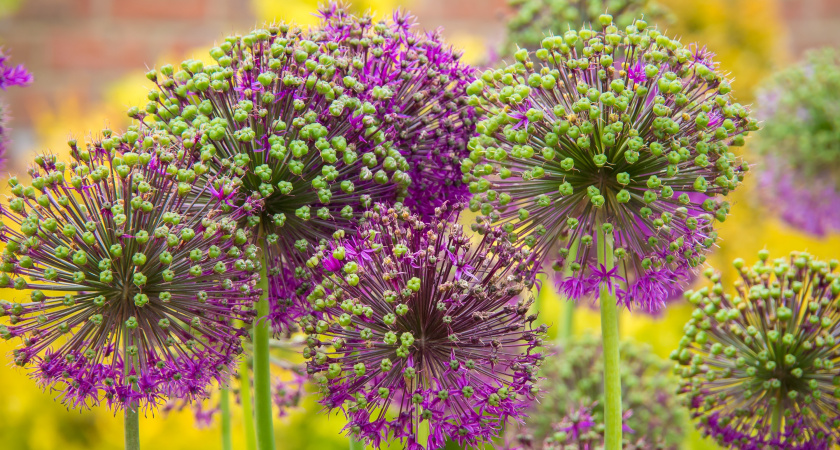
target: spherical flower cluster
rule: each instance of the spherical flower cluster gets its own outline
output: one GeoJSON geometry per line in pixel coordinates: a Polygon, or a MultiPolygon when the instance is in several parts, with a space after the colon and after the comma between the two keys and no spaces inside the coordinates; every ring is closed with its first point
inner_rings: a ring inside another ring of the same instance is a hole
{"type": "Polygon", "coordinates": [[[725,220],[730,204],[719,199],[741,183],[746,167],[728,148],[744,144],[744,135],[757,128],[746,107],[730,101],[730,86],[707,51],[689,49],[638,20],[621,32],[608,14],[600,16],[601,32],[585,28],[542,40],[543,48],[532,54],[523,49],[516,53],[516,63],[501,70],[488,70],[467,89],[482,119],[476,126],[480,135],[470,140],[471,158],[463,160],[462,169],[473,193],[470,208],[544,256],[553,246],[560,246],[555,271],[570,267],[573,274],[563,282],[563,291],[574,300],[590,293],[602,282],[618,290],[619,298],[627,306],[656,311],[692,269],[704,261],[706,252],[716,242],[715,222],[725,220]],[[615,269],[597,264],[596,249],[614,249],[615,269]],[[541,69],[536,70],[532,55],[540,61],[541,69]]]}
{"type": "Polygon", "coordinates": [[[246,246],[249,232],[236,228],[235,213],[223,214],[220,202],[198,203],[202,191],[212,188],[201,175],[207,166],[190,161],[189,153],[167,143],[167,135],[142,135],[131,129],[119,137],[106,131],[104,139],[82,146],[71,140],[72,162],[68,165],[52,156],[37,157],[29,187],[11,178],[12,199],[0,208],[4,218],[1,238],[5,245],[2,257],[0,284],[26,296],[0,302],[0,314],[8,322],[0,327],[0,338],[21,340],[22,346],[14,351],[15,364],[31,368],[32,375],[44,386],[59,391],[64,403],[74,408],[95,405],[104,399],[117,409],[129,405],[152,406],[170,397],[192,399],[204,397],[211,382],[223,382],[231,365],[242,350],[237,322],[251,320],[253,273],[258,267],[256,246],[246,246]]]}
{"type": "Polygon", "coordinates": [[[325,279],[308,297],[317,313],[304,318],[302,326],[309,336],[304,355],[309,358],[308,371],[320,385],[326,408],[343,410],[349,419],[348,432],[378,448],[385,439],[401,440],[409,449],[441,448],[447,439],[474,446],[500,434],[506,421],[522,418],[525,404],[536,394],[537,369],[544,357],[539,351],[546,326],[532,328],[536,316],[527,314],[532,300],[522,300],[519,294],[533,286],[533,266],[527,251],[508,243],[500,232],[490,230],[475,244],[459,225],[451,223],[458,211],[439,209],[438,217],[427,223],[403,209],[378,208],[363,225],[355,239],[334,241],[321,247],[308,264],[326,271],[325,279]],[[428,428],[428,444],[418,437],[428,428]]]}
{"type": "Polygon", "coordinates": [[[665,7],[655,0],[541,0],[507,0],[514,12],[507,22],[507,32],[504,54],[513,54],[519,47],[535,50],[540,48],[541,43],[547,32],[559,33],[571,28],[578,28],[585,25],[598,23],[600,15],[606,12],[612,13],[618,27],[630,26],[636,18],[643,16],[647,20],[655,23],[670,22],[669,13],[665,7]]]}
{"type": "MultiPolygon", "coordinates": [[[[269,293],[275,330],[285,330],[302,315],[306,306],[297,292],[307,286],[306,274],[301,272],[306,247],[343,229],[352,229],[373,200],[399,203],[409,194],[435,197],[434,191],[449,194],[447,177],[460,183],[460,177],[452,168],[466,144],[468,118],[464,91],[469,70],[456,64],[454,55],[434,36],[414,36],[404,17],[399,24],[370,24],[369,18],[349,17],[334,5],[319,29],[308,31],[282,24],[231,37],[210,52],[217,64],[207,66],[196,60],[184,61],[179,70],[169,65],[148,74],[160,89],[152,92],[144,112],[134,107],[129,115],[165,126],[217,172],[218,198],[235,205],[247,200],[261,203],[248,219],[249,226],[260,226],[260,246],[267,249],[270,271],[269,293]],[[415,175],[426,181],[414,185],[415,175]]],[[[411,201],[426,203],[427,197],[411,201]]]]}
{"type": "Polygon", "coordinates": [[[735,293],[725,294],[718,274],[709,269],[705,274],[716,284],[689,294],[690,301],[698,307],[685,327],[685,336],[671,357],[678,362],[675,370],[683,379],[680,389],[699,429],[725,447],[743,449],[781,448],[786,449],[827,449],[839,439],[840,421],[840,341],[840,276],[837,259],[827,263],[815,259],[807,253],[794,253],[788,258],[770,260],[767,251],[761,251],[759,262],[750,268],[740,258],[733,263],[742,276],[735,282],[735,293]]]}
{"type": "MultiPolygon", "coordinates": [[[[572,410],[584,404],[594,423],[604,424],[603,355],[601,342],[594,337],[585,336],[563,342],[541,368],[540,375],[544,378],[540,383],[543,396],[531,406],[525,426],[515,431],[520,442],[530,442],[538,444],[553,436],[556,426],[572,410]]],[[[620,350],[622,368],[621,375],[623,398],[623,409],[628,414],[624,422],[626,428],[630,428],[633,439],[644,439],[648,442],[658,442],[663,449],[677,449],[682,444],[684,415],[676,397],[677,383],[670,373],[672,366],[651,352],[650,347],[638,345],[628,341],[622,343],[620,350]]]]}
{"type": "MultiPolygon", "coordinates": [[[[511,450],[590,450],[603,449],[605,445],[604,425],[603,420],[599,422],[593,412],[597,404],[582,404],[577,407],[569,409],[568,413],[558,422],[552,426],[552,431],[543,441],[536,441],[530,436],[521,435],[513,444],[506,447],[511,450]]],[[[622,445],[622,449],[629,450],[649,450],[666,448],[655,440],[651,443],[643,436],[638,438],[626,436],[622,445]]],[[[625,424],[624,431],[628,433],[634,432],[625,424]]],[[[626,419],[629,414],[624,414],[626,419]]]]}
{"type": "Polygon", "coordinates": [[[461,180],[460,161],[470,153],[465,146],[475,130],[474,111],[467,103],[466,87],[474,80],[474,69],[460,62],[461,52],[451,48],[443,41],[440,29],[426,33],[417,32],[414,17],[403,11],[396,11],[391,21],[374,22],[369,15],[357,16],[350,14],[344,6],[334,2],[320,11],[323,22],[319,25],[328,41],[335,41],[346,47],[347,56],[362,66],[358,71],[358,79],[362,84],[380,86],[382,96],[376,104],[386,123],[393,125],[393,144],[409,162],[411,181],[404,204],[425,218],[433,217],[435,209],[446,201],[459,202],[470,196],[467,187],[461,180]]]}
{"type": "Polygon", "coordinates": [[[840,229],[840,140],[840,108],[836,107],[840,99],[840,54],[832,48],[809,53],[804,61],[777,74],[767,82],[760,92],[757,111],[764,122],[764,132],[757,134],[756,146],[761,156],[759,193],[766,204],[780,215],[783,220],[809,233],[820,236],[840,229]]]}

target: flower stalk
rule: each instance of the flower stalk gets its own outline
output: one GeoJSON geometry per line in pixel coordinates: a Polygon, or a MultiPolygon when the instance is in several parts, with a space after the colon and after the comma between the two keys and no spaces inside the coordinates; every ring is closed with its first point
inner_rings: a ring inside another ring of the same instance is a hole
{"type": "MultiPolygon", "coordinates": [[[[622,410],[619,348],[618,313],[617,300],[608,280],[600,286],[600,303],[604,358],[605,425],[605,450],[617,450],[621,448],[622,436],[622,410]]],[[[597,253],[598,265],[604,265],[607,271],[612,270],[614,266],[613,243],[606,223],[599,227],[599,233],[598,240],[604,244],[598,246],[597,253]]]]}
{"type": "MultiPolygon", "coordinates": [[[[269,341],[271,334],[271,325],[267,317],[269,313],[268,296],[268,278],[267,269],[269,265],[268,252],[263,251],[264,258],[260,271],[259,287],[262,291],[260,298],[256,306],[257,318],[254,323],[253,328],[254,356],[254,406],[257,441],[257,449],[262,450],[274,450],[274,441],[272,407],[271,382],[269,354],[269,341]]],[[[264,235],[261,231],[260,236],[264,235]]]]}
{"type": "Polygon", "coordinates": [[[221,391],[220,407],[221,413],[221,423],[222,445],[222,450],[232,450],[231,418],[230,405],[230,393],[228,388],[223,388],[221,391]]]}

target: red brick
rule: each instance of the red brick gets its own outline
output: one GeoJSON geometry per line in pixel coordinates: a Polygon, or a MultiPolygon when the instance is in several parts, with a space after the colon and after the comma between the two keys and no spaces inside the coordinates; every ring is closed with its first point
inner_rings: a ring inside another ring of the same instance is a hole
{"type": "Polygon", "coordinates": [[[121,18],[162,20],[168,19],[187,20],[196,20],[204,18],[208,11],[207,4],[207,0],[113,0],[111,4],[111,11],[114,17],[121,18]]]}
{"type": "Polygon", "coordinates": [[[46,19],[66,21],[89,16],[91,12],[91,0],[30,0],[22,2],[21,8],[15,13],[15,17],[19,19],[36,18],[40,20],[46,19]]]}
{"type": "Polygon", "coordinates": [[[112,43],[95,35],[79,34],[70,34],[62,32],[56,32],[52,36],[49,46],[50,57],[49,64],[57,69],[68,69],[83,68],[96,69],[108,67],[109,62],[107,57],[108,47],[112,43]]]}

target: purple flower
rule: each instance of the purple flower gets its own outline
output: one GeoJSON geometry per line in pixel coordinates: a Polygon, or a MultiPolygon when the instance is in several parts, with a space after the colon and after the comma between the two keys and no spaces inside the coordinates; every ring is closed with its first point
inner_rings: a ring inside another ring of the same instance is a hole
{"type": "MultiPolygon", "coordinates": [[[[546,327],[530,328],[536,317],[527,315],[532,300],[519,300],[519,294],[533,286],[532,262],[521,249],[504,240],[501,232],[489,231],[476,245],[455,221],[461,207],[439,211],[439,217],[428,223],[404,210],[377,206],[360,229],[357,243],[371,250],[372,263],[363,266],[346,258],[340,271],[327,273],[323,282],[314,288],[308,298],[317,314],[302,318],[302,327],[310,336],[303,355],[309,359],[308,370],[320,387],[326,409],[341,409],[348,418],[347,432],[376,446],[389,439],[399,440],[408,448],[441,448],[447,439],[472,447],[499,435],[505,422],[521,419],[524,405],[534,398],[537,366],[544,359],[538,349],[546,327]],[[429,427],[428,443],[419,442],[418,433],[429,427]]],[[[322,246],[312,260],[327,261],[334,246],[322,246]]]]}
{"type": "Polygon", "coordinates": [[[81,147],[70,141],[72,162],[68,165],[52,156],[39,156],[31,171],[31,187],[11,179],[13,199],[1,207],[4,225],[0,238],[5,244],[0,285],[28,292],[29,302],[0,302],[0,316],[7,317],[7,324],[0,326],[0,337],[21,339],[23,345],[14,351],[15,364],[29,368],[33,377],[46,389],[56,390],[67,407],[90,407],[104,402],[119,409],[131,403],[151,408],[169,398],[204,399],[211,384],[224,382],[241,349],[240,339],[243,331],[234,325],[239,321],[250,321],[255,247],[246,245],[248,232],[237,228],[236,222],[245,212],[231,211],[229,215],[220,215],[220,202],[198,203],[208,186],[187,154],[180,157],[168,147],[139,145],[165,139],[166,135],[142,136],[132,128],[120,137],[106,131],[105,138],[81,147]],[[169,165],[165,174],[149,168],[154,153],[169,165]],[[89,186],[81,192],[75,188],[89,186]]]}
{"type": "Polygon", "coordinates": [[[373,21],[370,15],[355,16],[349,13],[344,6],[332,2],[319,13],[323,20],[320,26],[328,39],[347,45],[347,55],[360,63],[356,76],[363,85],[382,86],[374,91],[377,108],[394,127],[395,138],[394,145],[409,164],[408,174],[412,180],[404,204],[424,217],[433,218],[435,209],[447,201],[454,202],[465,200],[470,194],[467,185],[461,181],[460,160],[469,156],[467,141],[475,132],[474,111],[467,103],[466,87],[474,80],[474,68],[460,62],[461,52],[453,49],[442,39],[441,29],[423,33],[416,29],[414,17],[406,11],[395,11],[391,21],[373,21]]]}
{"type": "Polygon", "coordinates": [[[7,64],[9,57],[4,52],[2,48],[0,48],[0,89],[5,90],[10,86],[25,86],[29,84],[33,81],[33,76],[25,69],[23,65],[12,66],[7,64]]]}
{"type": "Polygon", "coordinates": [[[395,202],[405,199],[412,181],[412,164],[400,151],[401,142],[383,104],[382,90],[399,82],[369,78],[363,67],[355,68],[356,44],[320,30],[305,31],[286,25],[275,25],[238,37],[231,37],[209,52],[218,64],[207,65],[195,60],[186,61],[178,68],[167,65],[147,75],[158,87],[144,111],[134,107],[129,114],[151,127],[171,128],[184,146],[193,149],[214,176],[210,196],[230,209],[249,205],[244,223],[254,230],[256,243],[265,250],[271,278],[269,293],[275,332],[286,333],[307,305],[294,294],[305,280],[300,278],[306,259],[303,252],[312,243],[331,238],[337,233],[353,230],[373,200],[395,202]]]}
{"type": "Polygon", "coordinates": [[[840,123],[840,111],[837,107],[840,95],[840,53],[831,47],[808,52],[801,62],[776,74],[765,82],[758,96],[758,111],[764,123],[764,132],[758,135],[756,146],[761,157],[758,167],[760,187],[758,198],[762,207],[774,212],[786,223],[812,235],[821,236],[840,230],[840,123]]]}
{"type": "Polygon", "coordinates": [[[686,298],[698,307],[684,328],[686,335],[671,356],[678,364],[676,371],[682,378],[680,391],[684,396],[699,429],[725,447],[757,449],[771,448],[792,449],[830,448],[840,437],[840,391],[836,363],[840,358],[837,336],[840,331],[840,277],[837,260],[822,262],[805,253],[792,253],[790,257],[770,260],[768,251],[762,251],[756,264],[750,268],[739,258],[733,264],[740,275],[734,294],[724,293],[719,274],[710,269],[704,273],[714,283],[714,287],[686,292],[686,298]]]}
{"type": "Polygon", "coordinates": [[[277,409],[279,417],[285,417],[290,409],[298,407],[302,396],[304,393],[306,378],[294,372],[291,372],[292,376],[291,380],[276,379],[272,387],[273,404],[277,409]]]}
{"type": "Polygon", "coordinates": [[[601,31],[587,28],[545,38],[546,48],[532,54],[523,49],[515,53],[516,64],[504,69],[486,71],[467,90],[479,116],[477,135],[469,140],[470,157],[462,160],[462,169],[473,193],[469,209],[480,214],[477,232],[488,226],[501,227],[510,239],[527,245],[542,261],[559,250],[559,261],[553,267],[571,281],[560,286],[576,299],[593,291],[592,282],[605,283],[632,308],[657,312],[667,296],[684,282],[682,274],[701,264],[717,240],[716,225],[727,217],[730,205],[722,198],[741,184],[747,168],[729,147],[742,146],[747,133],[758,128],[745,106],[729,101],[729,83],[705,51],[694,52],[638,21],[621,31],[605,14],[601,31]],[[598,253],[611,252],[615,269],[601,268],[598,253]],[[551,65],[552,71],[540,70],[543,64],[551,65]],[[592,51],[577,53],[582,46],[592,51]]]}

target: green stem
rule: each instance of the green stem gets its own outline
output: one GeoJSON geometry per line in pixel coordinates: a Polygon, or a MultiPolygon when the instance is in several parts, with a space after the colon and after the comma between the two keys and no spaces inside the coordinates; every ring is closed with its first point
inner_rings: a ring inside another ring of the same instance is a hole
{"type": "Polygon", "coordinates": [[[230,393],[228,388],[222,388],[221,391],[220,407],[221,413],[221,423],[222,445],[222,450],[232,450],[231,420],[230,403],[230,393]]]}
{"type": "Polygon", "coordinates": [[[363,441],[358,441],[352,437],[349,440],[349,449],[352,450],[365,450],[366,447],[363,441]]]}
{"type": "Polygon", "coordinates": [[[125,408],[124,417],[125,450],[140,450],[139,424],[139,409],[137,404],[133,403],[125,408]]]}
{"type": "MultiPolygon", "coordinates": [[[[618,309],[616,297],[609,293],[608,283],[603,283],[600,289],[600,298],[601,322],[604,357],[605,427],[605,450],[619,450],[622,445],[622,403],[620,371],[618,319],[618,309]]],[[[614,266],[614,261],[612,237],[607,235],[598,225],[597,257],[599,265],[603,264],[607,271],[611,270],[614,266]]]]}
{"type": "MultiPolygon", "coordinates": [[[[558,330],[557,341],[567,340],[573,336],[574,330],[574,321],[575,301],[571,299],[561,299],[561,301],[565,300],[561,309],[562,316],[560,322],[563,326],[558,330]]],[[[578,249],[579,241],[575,240],[569,249],[563,274],[564,279],[573,276],[573,271],[570,263],[576,259],[578,249]]]]}
{"type": "Polygon", "coordinates": [[[771,425],[771,429],[774,434],[779,434],[782,430],[782,415],[781,394],[781,390],[777,398],[777,402],[773,409],[772,421],[771,425]]]}
{"type": "MultiPolygon", "coordinates": [[[[139,406],[137,402],[131,402],[125,406],[124,417],[124,442],[125,450],[140,450],[139,413],[139,406]]],[[[133,364],[133,357],[129,356],[127,349],[130,344],[128,335],[126,331],[123,335],[124,370],[127,377],[130,372],[133,364]]]]}
{"type": "MultiPolygon", "coordinates": [[[[269,346],[270,332],[268,294],[268,253],[264,247],[263,251],[264,259],[261,266],[259,285],[262,293],[257,304],[257,315],[254,325],[253,333],[254,373],[254,405],[257,439],[257,446],[259,450],[273,450],[275,446],[273,424],[269,346]]],[[[265,236],[261,231],[260,236],[265,236]]]]}
{"type": "Polygon", "coordinates": [[[252,404],[252,398],[250,386],[250,368],[246,356],[243,356],[240,365],[239,373],[240,377],[240,394],[242,407],[246,446],[247,450],[256,450],[256,435],[254,425],[254,416],[252,404]]]}

